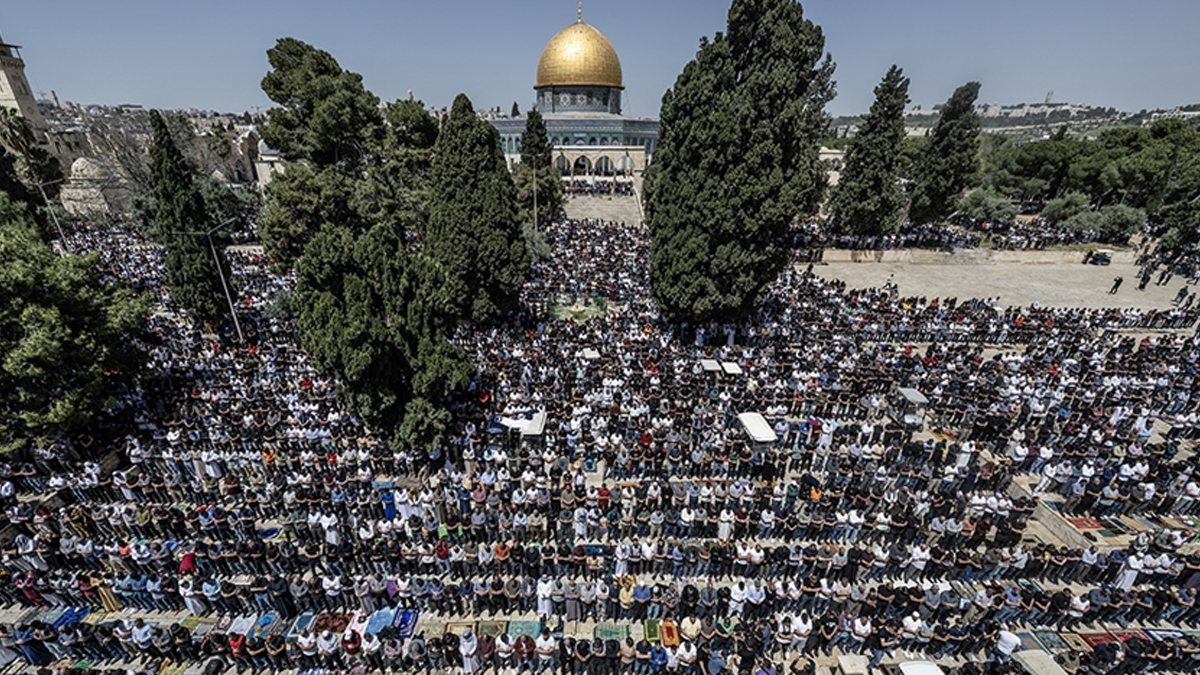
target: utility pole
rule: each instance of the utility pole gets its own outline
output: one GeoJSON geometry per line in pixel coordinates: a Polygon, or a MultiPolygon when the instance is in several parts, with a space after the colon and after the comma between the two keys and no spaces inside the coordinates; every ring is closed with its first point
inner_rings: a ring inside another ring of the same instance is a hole
{"type": "Polygon", "coordinates": [[[237,315],[232,295],[224,274],[212,235],[226,226],[238,220],[238,217],[234,217],[205,232],[173,232],[177,235],[196,236],[203,236],[207,237],[224,293],[225,293],[238,338],[239,343],[244,343],[244,336],[237,315]]]}

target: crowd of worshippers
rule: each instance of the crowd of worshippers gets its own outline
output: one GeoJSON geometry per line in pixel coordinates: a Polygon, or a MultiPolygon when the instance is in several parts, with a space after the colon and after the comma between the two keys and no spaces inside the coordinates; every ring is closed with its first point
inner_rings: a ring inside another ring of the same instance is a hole
{"type": "Polygon", "coordinates": [[[814,220],[794,226],[789,234],[792,248],[802,252],[827,249],[868,250],[915,249],[929,249],[949,251],[962,249],[977,248],[981,242],[980,235],[946,223],[919,225],[903,223],[895,233],[886,235],[863,235],[840,233],[831,230],[827,223],[814,220]]]}
{"type": "Polygon", "coordinates": [[[1127,246],[1132,236],[1129,232],[1103,232],[1092,230],[1082,230],[1059,226],[1040,218],[1024,221],[1016,220],[1012,222],[984,221],[963,218],[959,224],[969,231],[978,232],[981,236],[990,237],[990,247],[999,250],[1038,250],[1060,246],[1095,244],[1113,246],[1127,246]]]}
{"type": "Polygon", "coordinates": [[[635,194],[634,185],[631,180],[619,181],[598,179],[586,180],[574,179],[564,182],[564,192],[569,196],[631,196],[635,194]]]}
{"type": "Polygon", "coordinates": [[[865,235],[841,233],[831,230],[829,223],[812,221],[795,226],[790,234],[793,248],[807,251],[829,249],[877,251],[900,249],[927,249],[945,251],[979,248],[983,246],[998,250],[1039,250],[1060,246],[1095,244],[1099,246],[1127,246],[1132,236],[1125,232],[1107,233],[1056,226],[1042,219],[1007,223],[992,221],[979,221],[964,217],[955,223],[921,224],[903,223],[895,233],[884,235],[865,235]]]}
{"type": "Polygon", "coordinates": [[[543,234],[554,255],[534,261],[526,301],[542,307],[553,302],[570,306],[577,302],[600,298],[613,303],[623,303],[632,299],[628,292],[641,286],[637,282],[649,253],[649,241],[635,230],[622,223],[592,219],[575,220],[559,217],[546,224],[543,234]]]}
{"type": "MultiPolygon", "coordinates": [[[[1184,335],[1126,338],[1122,327],[1191,325],[1194,312],[1001,307],[996,301],[906,298],[881,290],[853,291],[801,269],[785,271],[748,325],[675,326],[661,318],[649,297],[644,230],[558,221],[550,259],[537,265],[525,298],[596,288],[625,306],[588,322],[551,322],[541,314],[525,312],[500,329],[455,336],[479,368],[469,391],[457,400],[450,442],[433,453],[413,453],[371,434],[336,401],[334,383],[316,373],[298,346],[293,320],[271,308],[293,279],[272,274],[261,255],[230,251],[247,345],[213,338],[180,316],[156,315],[147,346],[153,378],[127,393],[90,432],[18,454],[5,463],[0,496],[19,536],[5,547],[3,599],[33,607],[70,604],[216,614],[237,609],[284,612],[405,602],[451,613],[502,612],[515,582],[522,607],[562,619],[584,610],[583,590],[595,591],[589,614],[622,617],[624,592],[633,611],[680,617],[691,585],[698,621],[727,619],[731,605],[765,626],[807,613],[813,623],[871,620],[871,640],[902,630],[911,609],[929,623],[930,640],[955,626],[951,603],[938,615],[952,581],[972,587],[957,600],[964,625],[1000,620],[1070,628],[1085,621],[1192,623],[1198,559],[1177,554],[1180,533],[1140,536],[1129,551],[1085,551],[1019,544],[1032,503],[1002,496],[1016,472],[1053,473],[1043,491],[1100,479],[1101,493],[1069,503],[1072,511],[1092,513],[1111,484],[1128,489],[1139,513],[1192,512],[1194,461],[1176,459],[1179,442],[1197,435],[1197,402],[1191,394],[1199,343],[1184,335]],[[882,412],[896,386],[915,386],[930,395],[930,423],[951,441],[916,443],[882,412]],[[780,435],[779,446],[765,450],[743,443],[734,419],[740,411],[762,412],[780,435]],[[518,419],[543,411],[551,421],[539,446],[522,446],[492,424],[496,418],[518,419]],[[591,285],[600,268],[576,263],[623,250],[621,273],[591,285]],[[744,374],[714,377],[699,367],[701,356],[734,361],[744,374]],[[68,504],[58,511],[15,496],[54,490],[68,504]],[[90,460],[104,449],[121,449],[120,467],[111,473],[90,460]],[[902,595],[921,585],[921,604],[937,583],[932,616],[902,595]],[[1172,425],[1164,443],[1148,442],[1156,416],[1172,425]],[[1022,588],[1014,609],[1007,597],[1016,577],[1047,585],[1022,588]],[[422,485],[377,489],[378,479],[406,476],[422,485]],[[879,590],[890,583],[900,597],[880,605],[879,590]],[[603,472],[607,487],[587,486],[588,471],[603,472]],[[1061,594],[1067,581],[1085,584],[1088,592],[1061,594]],[[707,590],[724,611],[701,609],[707,590]],[[288,536],[262,540],[268,522],[288,536]],[[983,343],[1008,346],[985,359],[983,343]],[[568,582],[581,596],[568,606],[568,582]]],[[[127,234],[117,238],[85,232],[71,240],[73,250],[99,249],[111,278],[154,291],[170,306],[159,258],[127,234]]],[[[39,625],[13,628],[26,644],[60,644],[39,625]]],[[[857,647],[848,634],[829,649],[857,647]]]]}

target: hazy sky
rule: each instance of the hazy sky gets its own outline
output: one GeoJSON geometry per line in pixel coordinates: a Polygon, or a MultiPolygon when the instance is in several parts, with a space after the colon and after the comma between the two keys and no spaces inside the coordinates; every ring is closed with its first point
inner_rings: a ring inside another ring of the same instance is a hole
{"type": "MultiPolygon", "coordinates": [[[[265,52],[281,36],[297,37],[332,53],[344,68],[362,73],[367,87],[386,101],[401,98],[410,90],[427,103],[448,106],[457,92],[466,92],[478,108],[530,106],[537,59],[548,38],[575,19],[576,0],[142,0],[9,0],[0,5],[0,33],[5,41],[21,45],[34,91],[56,91],[60,100],[238,111],[271,105],[258,86],[268,67],[265,52]]],[[[1129,109],[1164,108],[1200,101],[1200,0],[1004,0],[816,0],[804,3],[807,16],[822,27],[835,62],[838,96],[829,109],[833,114],[854,114],[869,108],[873,88],[891,63],[898,63],[912,79],[912,103],[927,106],[942,102],[957,85],[972,79],[983,82],[981,101],[1001,103],[1040,102],[1051,89],[1056,100],[1129,109]]],[[[590,0],[584,3],[584,19],[606,34],[620,55],[625,74],[627,115],[656,117],[661,96],[696,50],[699,37],[723,30],[729,0],[590,0]]]]}

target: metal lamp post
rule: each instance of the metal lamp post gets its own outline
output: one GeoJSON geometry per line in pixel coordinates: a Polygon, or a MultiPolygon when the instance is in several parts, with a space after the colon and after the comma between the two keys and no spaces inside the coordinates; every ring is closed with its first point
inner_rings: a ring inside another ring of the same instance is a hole
{"type": "Polygon", "coordinates": [[[234,302],[220,262],[219,256],[212,237],[213,233],[240,219],[236,217],[227,220],[205,232],[173,232],[177,235],[196,236],[203,236],[207,237],[214,260],[229,307],[238,337],[239,342],[244,342],[244,336],[237,315],[234,302]]]}

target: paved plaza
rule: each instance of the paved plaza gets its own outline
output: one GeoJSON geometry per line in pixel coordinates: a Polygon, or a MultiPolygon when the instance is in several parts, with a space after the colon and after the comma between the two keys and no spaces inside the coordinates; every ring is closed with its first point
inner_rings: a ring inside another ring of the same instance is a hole
{"type": "Polygon", "coordinates": [[[1177,277],[1162,287],[1152,283],[1143,291],[1137,291],[1137,268],[1132,264],[1115,263],[1106,267],[1065,262],[1040,264],[1002,263],[973,265],[869,262],[851,263],[836,262],[814,267],[814,272],[827,279],[842,279],[852,288],[881,287],[890,276],[898,286],[902,297],[917,296],[966,299],[999,297],[1003,306],[1026,306],[1035,302],[1042,306],[1065,307],[1160,309],[1169,308],[1180,288],[1186,285],[1192,294],[1200,290],[1200,286],[1188,285],[1185,279],[1177,277]],[[1118,275],[1126,279],[1116,295],[1107,293],[1118,275]]]}

